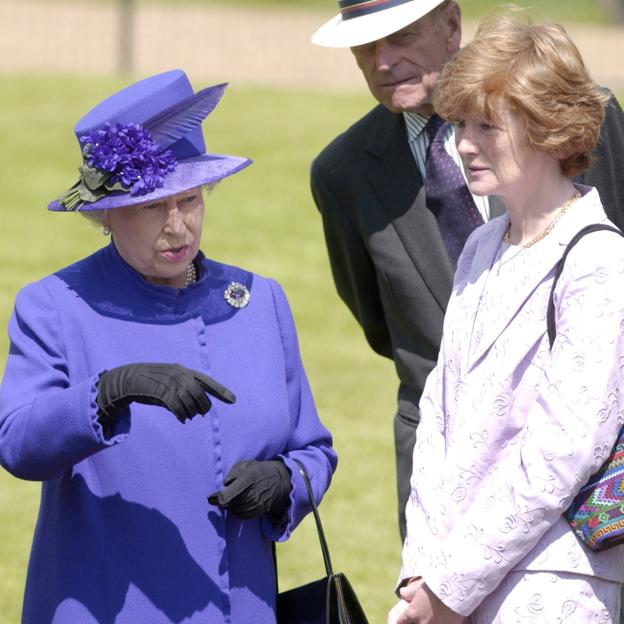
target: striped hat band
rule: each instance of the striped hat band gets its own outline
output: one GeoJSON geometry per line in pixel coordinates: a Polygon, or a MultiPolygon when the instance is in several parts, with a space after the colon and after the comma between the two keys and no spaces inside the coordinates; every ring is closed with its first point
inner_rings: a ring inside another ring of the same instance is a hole
{"type": "Polygon", "coordinates": [[[390,8],[405,4],[413,0],[338,0],[341,15],[343,20],[347,20],[367,15],[390,8]]]}
{"type": "Polygon", "coordinates": [[[418,20],[443,3],[445,0],[339,0],[340,12],[322,26],[313,34],[311,39],[314,44],[326,47],[354,47],[384,38],[418,20]]]}

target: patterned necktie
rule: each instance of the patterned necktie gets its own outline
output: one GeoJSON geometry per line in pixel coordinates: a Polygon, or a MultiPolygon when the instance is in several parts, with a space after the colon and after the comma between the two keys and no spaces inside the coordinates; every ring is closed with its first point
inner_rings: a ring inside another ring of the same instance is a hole
{"type": "Polygon", "coordinates": [[[441,234],[454,268],[456,267],[458,258],[469,235],[473,230],[484,222],[477,208],[459,167],[445,149],[445,136],[450,125],[434,114],[429,120],[425,128],[430,140],[426,160],[426,177],[425,186],[427,206],[436,217],[441,234]]]}

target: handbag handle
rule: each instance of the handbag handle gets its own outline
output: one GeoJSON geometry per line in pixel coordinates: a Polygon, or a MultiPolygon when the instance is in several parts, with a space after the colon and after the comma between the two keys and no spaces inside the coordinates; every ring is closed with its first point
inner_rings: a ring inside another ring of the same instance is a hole
{"type": "Polygon", "coordinates": [[[298,460],[293,458],[293,461],[298,465],[298,469],[305,483],[316,525],[320,544],[327,576],[333,575],[333,570],[328,547],[317,506],[315,502],[309,478],[306,470],[303,464],[298,460]]]}
{"type": "Polygon", "coordinates": [[[562,257],[557,264],[548,302],[547,315],[547,331],[551,350],[552,348],[556,334],[555,312],[554,305],[554,291],[559,278],[562,272],[567,255],[580,239],[587,234],[597,231],[605,230],[614,232],[624,237],[624,233],[621,230],[609,225],[601,223],[595,223],[584,227],[578,232],[574,236],[567,245],[562,257]]]}

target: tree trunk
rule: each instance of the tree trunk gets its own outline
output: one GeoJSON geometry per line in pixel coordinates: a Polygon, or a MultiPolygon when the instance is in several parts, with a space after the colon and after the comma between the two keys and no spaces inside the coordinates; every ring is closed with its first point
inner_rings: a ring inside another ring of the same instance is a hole
{"type": "Polygon", "coordinates": [[[606,15],[609,20],[621,23],[624,22],[624,0],[600,0],[599,4],[601,5],[606,15]]]}

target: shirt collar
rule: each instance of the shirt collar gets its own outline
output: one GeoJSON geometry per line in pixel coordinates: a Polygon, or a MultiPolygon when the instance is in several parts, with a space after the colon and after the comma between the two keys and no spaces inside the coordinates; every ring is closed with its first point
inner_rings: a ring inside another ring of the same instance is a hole
{"type": "Polygon", "coordinates": [[[409,141],[412,142],[416,141],[424,129],[429,119],[429,117],[417,113],[409,112],[403,113],[409,141]]]}

